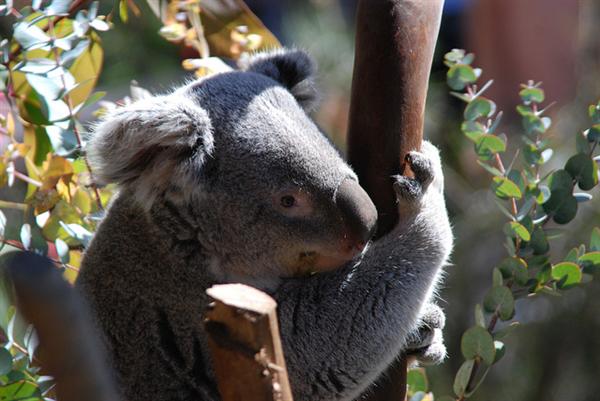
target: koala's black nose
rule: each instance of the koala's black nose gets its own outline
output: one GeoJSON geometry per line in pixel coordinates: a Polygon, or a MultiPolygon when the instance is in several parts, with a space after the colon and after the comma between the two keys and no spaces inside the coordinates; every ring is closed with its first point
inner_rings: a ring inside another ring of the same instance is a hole
{"type": "Polygon", "coordinates": [[[335,202],[340,212],[346,226],[350,231],[355,240],[363,246],[371,237],[375,233],[377,218],[377,211],[373,203],[368,195],[360,185],[354,180],[347,178],[340,183],[335,196],[335,202]]]}

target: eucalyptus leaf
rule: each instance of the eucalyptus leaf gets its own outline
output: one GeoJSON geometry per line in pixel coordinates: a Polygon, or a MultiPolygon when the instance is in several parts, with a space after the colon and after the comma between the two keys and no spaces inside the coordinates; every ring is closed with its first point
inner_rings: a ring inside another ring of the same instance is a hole
{"type": "Polygon", "coordinates": [[[523,88],[519,93],[519,95],[526,106],[532,103],[542,103],[544,100],[544,92],[542,89],[533,87],[523,88]]]}
{"type": "Polygon", "coordinates": [[[496,363],[502,359],[502,358],[505,354],[506,348],[503,342],[499,341],[494,341],[495,353],[495,357],[493,363],[496,363]]]}
{"type": "Polygon", "coordinates": [[[577,181],[580,188],[584,190],[591,190],[598,182],[598,172],[595,164],[591,157],[584,153],[580,153],[571,157],[567,162],[564,169],[570,174],[573,179],[577,181]]]}
{"type": "Polygon", "coordinates": [[[530,234],[526,227],[516,221],[506,223],[505,228],[505,233],[513,238],[519,238],[524,241],[528,242],[531,238],[530,234]]]}
{"type": "Polygon", "coordinates": [[[509,288],[505,286],[493,286],[484,299],[484,307],[488,312],[492,313],[498,310],[499,317],[503,320],[507,320],[513,317],[512,316],[514,311],[514,298],[509,288]]]}
{"type": "Polygon", "coordinates": [[[519,199],[522,197],[521,191],[517,185],[509,179],[505,177],[493,177],[493,190],[497,197],[504,199],[512,198],[519,199]]]}
{"type": "Polygon", "coordinates": [[[578,265],[574,263],[570,262],[563,262],[552,266],[552,278],[560,282],[559,288],[568,288],[574,286],[580,282],[582,277],[582,273],[578,265]]]}
{"type": "Polygon", "coordinates": [[[482,97],[478,97],[470,102],[466,107],[464,112],[464,116],[465,120],[469,121],[473,121],[479,118],[485,118],[489,117],[495,113],[496,107],[495,103],[488,99],[482,97]]]}
{"type": "Polygon", "coordinates": [[[486,329],[479,326],[473,326],[464,333],[461,340],[461,350],[465,359],[474,359],[479,356],[483,361],[489,365],[493,364],[495,353],[494,342],[492,336],[486,329]]]}
{"type": "Polygon", "coordinates": [[[472,67],[468,65],[462,64],[455,64],[450,67],[447,73],[447,82],[450,87],[454,90],[462,90],[469,84],[473,83],[478,79],[472,67]]]}
{"type": "Polygon", "coordinates": [[[459,369],[456,375],[454,380],[453,389],[457,397],[463,396],[466,391],[471,375],[474,365],[474,361],[475,360],[471,359],[464,362],[459,369]]]}
{"type": "Polygon", "coordinates": [[[483,328],[485,328],[486,327],[484,314],[483,311],[482,305],[478,303],[478,304],[475,305],[474,313],[475,319],[475,323],[479,326],[483,328]]]}
{"type": "Polygon", "coordinates": [[[427,392],[428,386],[427,378],[423,369],[410,369],[407,374],[407,384],[410,392],[414,393],[419,392],[427,392]]]}
{"type": "Polygon", "coordinates": [[[12,370],[13,360],[11,353],[6,349],[2,347],[0,347],[0,376],[6,375],[7,374],[12,370]]]}
{"type": "Polygon", "coordinates": [[[596,227],[592,230],[592,232],[590,237],[590,241],[589,250],[592,251],[600,251],[600,228],[596,227]]]}
{"type": "Polygon", "coordinates": [[[15,25],[13,34],[13,38],[21,45],[23,49],[28,50],[47,46],[51,39],[42,29],[35,25],[30,26],[28,22],[24,21],[15,25]]]}
{"type": "Polygon", "coordinates": [[[30,249],[32,236],[31,230],[31,226],[27,223],[26,223],[22,225],[20,232],[20,239],[22,244],[25,249],[30,249]]]}

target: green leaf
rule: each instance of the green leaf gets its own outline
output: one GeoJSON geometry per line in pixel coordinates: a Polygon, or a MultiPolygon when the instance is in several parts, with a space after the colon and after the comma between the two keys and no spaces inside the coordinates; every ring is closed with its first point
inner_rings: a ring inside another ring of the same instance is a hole
{"type": "Polygon", "coordinates": [[[512,198],[519,199],[523,196],[518,186],[513,182],[507,178],[503,177],[493,177],[493,190],[497,197],[503,199],[512,198]]]}
{"type": "Polygon", "coordinates": [[[472,67],[468,65],[462,64],[455,64],[450,67],[447,73],[447,83],[451,89],[456,90],[463,90],[468,84],[473,83],[478,79],[472,67]]]}
{"type": "Polygon", "coordinates": [[[486,134],[481,134],[475,141],[475,150],[478,156],[482,156],[487,159],[492,155],[498,153],[504,152],[506,149],[506,144],[500,137],[492,135],[486,134]]]}
{"type": "Polygon", "coordinates": [[[557,170],[550,176],[549,180],[550,190],[563,189],[571,191],[573,186],[573,179],[571,175],[567,171],[563,170],[557,170]]]}
{"type": "Polygon", "coordinates": [[[592,124],[600,124],[600,102],[598,102],[598,104],[589,106],[588,111],[589,116],[592,121],[592,124]]]}
{"type": "Polygon", "coordinates": [[[465,50],[461,49],[452,49],[451,51],[446,53],[444,57],[445,60],[450,62],[453,63],[457,63],[462,60],[465,56],[465,50]]]}
{"type": "Polygon", "coordinates": [[[31,233],[31,226],[27,223],[26,223],[22,225],[20,232],[20,239],[22,244],[25,249],[29,249],[31,245],[32,234],[31,233]]]}
{"type": "Polygon", "coordinates": [[[495,353],[495,357],[493,363],[497,363],[505,355],[505,351],[506,349],[504,343],[500,341],[494,341],[495,353]]]}
{"type": "Polygon", "coordinates": [[[473,121],[479,118],[485,118],[489,117],[494,114],[496,110],[496,106],[494,102],[488,99],[482,97],[478,97],[470,102],[466,107],[464,113],[464,118],[469,121],[473,121]]]}
{"type": "Polygon", "coordinates": [[[90,40],[86,38],[82,40],[72,49],[68,51],[63,52],[61,56],[61,65],[66,68],[70,68],[77,59],[81,55],[88,49],[90,44],[90,40]]]}
{"type": "Polygon", "coordinates": [[[69,248],[67,244],[61,239],[56,237],[55,241],[55,245],[58,256],[62,263],[69,263],[70,256],[69,253],[69,248]]]}
{"type": "Polygon", "coordinates": [[[596,227],[592,230],[592,231],[590,239],[590,243],[589,247],[590,251],[600,251],[600,228],[596,227]]]}
{"type": "Polygon", "coordinates": [[[487,171],[493,175],[496,176],[503,176],[503,174],[501,171],[494,167],[490,165],[479,160],[477,160],[477,163],[487,171]]]}
{"type": "Polygon", "coordinates": [[[2,347],[0,347],[0,376],[2,376],[8,374],[12,369],[13,362],[13,358],[10,352],[6,349],[2,347]]]}
{"type": "Polygon", "coordinates": [[[573,193],[573,195],[578,203],[583,203],[589,201],[593,199],[593,197],[591,194],[585,193],[573,193]]]}
{"type": "Polygon", "coordinates": [[[598,182],[598,175],[597,168],[591,157],[584,153],[580,153],[571,157],[566,164],[565,169],[571,176],[574,179],[578,182],[579,186],[582,190],[591,190],[598,182]]]}
{"type": "Polygon", "coordinates": [[[587,130],[587,140],[590,142],[595,142],[600,141],[600,124],[594,124],[591,128],[587,130]]]}
{"type": "Polygon", "coordinates": [[[33,50],[31,49],[46,47],[51,39],[42,29],[37,26],[33,25],[30,26],[28,21],[24,21],[16,25],[14,29],[13,38],[21,45],[24,50],[33,50]]]}
{"type": "Polygon", "coordinates": [[[495,353],[495,351],[493,339],[491,335],[486,329],[479,326],[473,326],[464,333],[461,340],[461,349],[463,356],[467,359],[472,359],[479,357],[489,365],[493,364],[495,353]]]}
{"type": "Polygon", "coordinates": [[[64,15],[68,14],[69,8],[71,1],[72,0],[53,0],[50,5],[45,10],[47,15],[64,15]]]}
{"type": "Polygon", "coordinates": [[[7,225],[7,220],[5,214],[0,209],[0,237],[4,237],[7,225]]]}
{"type": "Polygon", "coordinates": [[[578,260],[578,264],[582,266],[583,271],[586,273],[593,273],[596,269],[600,269],[600,252],[596,251],[591,252],[583,254],[585,255],[580,256],[578,260]]]}
{"type": "Polygon", "coordinates": [[[486,130],[483,124],[475,121],[464,121],[461,125],[461,129],[464,135],[472,141],[476,142],[478,138],[482,135],[486,133],[486,130]]]}
{"type": "Polygon", "coordinates": [[[524,241],[528,242],[531,238],[529,231],[521,224],[514,221],[506,223],[505,228],[505,233],[513,238],[519,238],[524,241]]]}
{"type": "Polygon", "coordinates": [[[73,151],[77,149],[78,145],[76,137],[74,133],[71,129],[66,130],[56,125],[46,127],[46,132],[51,144],[54,151],[58,156],[67,156],[73,153],[73,151]]]}
{"type": "Polygon", "coordinates": [[[514,298],[509,288],[505,286],[495,286],[490,289],[484,300],[484,307],[488,312],[492,313],[498,310],[499,316],[502,320],[507,320],[513,317],[512,316],[514,311],[514,298]]]}
{"type": "Polygon", "coordinates": [[[466,391],[467,386],[469,382],[474,365],[474,360],[471,359],[464,362],[459,369],[456,375],[455,380],[453,385],[453,389],[457,397],[461,397],[466,391]]]}
{"type": "Polygon", "coordinates": [[[484,315],[482,305],[480,304],[476,304],[474,309],[475,323],[480,327],[484,328],[486,327],[484,315]]]}
{"type": "Polygon", "coordinates": [[[407,385],[411,393],[422,392],[427,392],[428,388],[428,383],[426,375],[424,369],[410,369],[407,374],[407,385]]]}
{"type": "Polygon", "coordinates": [[[493,271],[493,286],[502,286],[503,284],[503,277],[501,272],[498,268],[494,268],[493,271]]]}
{"type": "Polygon", "coordinates": [[[54,60],[49,59],[45,58],[34,58],[32,59],[25,60],[16,64],[13,69],[24,73],[41,74],[46,74],[59,67],[54,60]]]}
{"type": "Polygon", "coordinates": [[[542,89],[533,87],[523,88],[519,93],[519,95],[526,106],[532,103],[540,103],[544,101],[544,92],[542,89]]]}
{"type": "Polygon", "coordinates": [[[550,215],[551,214],[554,221],[559,224],[566,224],[572,220],[576,215],[578,207],[577,201],[571,192],[567,192],[562,190],[557,190],[552,192],[550,199],[545,203],[543,205],[544,211],[550,215]]]}
{"type": "Polygon", "coordinates": [[[551,274],[553,279],[559,281],[559,288],[568,288],[574,286],[580,282],[582,277],[582,273],[577,264],[570,262],[563,262],[552,266],[552,270],[551,274]]]}
{"type": "Polygon", "coordinates": [[[5,386],[0,386],[0,400],[21,401],[28,401],[41,400],[42,398],[40,391],[34,383],[25,380],[21,380],[16,382],[8,384],[5,386]]]}
{"type": "Polygon", "coordinates": [[[127,23],[128,19],[128,12],[127,1],[125,0],[120,0],[119,3],[119,16],[122,22],[127,23]]]}
{"type": "Polygon", "coordinates": [[[514,277],[518,284],[522,284],[526,283],[529,278],[527,264],[522,258],[514,257],[509,257],[504,259],[498,267],[504,278],[509,278],[514,277]]]}
{"type": "Polygon", "coordinates": [[[549,244],[544,230],[541,226],[537,226],[534,230],[531,236],[531,240],[529,244],[533,250],[535,255],[541,255],[546,254],[549,250],[549,244]]]}
{"type": "Polygon", "coordinates": [[[522,124],[525,131],[528,135],[534,135],[538,133],[542,134],[547,130],[546,126],[540,117],[534,114],[524,114],[522,117],[522,124]]]}

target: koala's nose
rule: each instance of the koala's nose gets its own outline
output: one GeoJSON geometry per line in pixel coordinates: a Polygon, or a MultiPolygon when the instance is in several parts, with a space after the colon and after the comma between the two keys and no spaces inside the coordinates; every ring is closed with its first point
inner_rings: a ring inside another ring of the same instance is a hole
{"type": "Polygon", "coordinates": [[[335,199],[336,205],[341,213],[342,218],[347,228],[351,233],[353,238],[358,242],[357,247],[362,248],[375,232],[377,219],[377,211],[373,203],[368,195],[360,185],[354,180],[347,178],[341,182],[336,192],[335,199]]]}

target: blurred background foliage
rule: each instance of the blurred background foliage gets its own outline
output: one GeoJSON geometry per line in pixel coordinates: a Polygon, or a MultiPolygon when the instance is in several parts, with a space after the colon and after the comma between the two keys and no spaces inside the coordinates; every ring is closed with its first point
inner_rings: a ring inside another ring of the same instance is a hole
{"type": "MultiPolygon", "coordinates": [[[[428,368],[429,388],[436,394],[450,394],[455,374],[462,363],[460,344],[463,331],[474,324],[472,308],[485,297],[492,275],[492,270],[504,257],[502,226],[507,218],[498,210],[489,189],[489,174],[479,166],[471,145],[461,134],[462,108],[459,100],[448,95],[443,55],[452,48],[467,48],[477,55],[477,65],[482,68],[484,81],[493,77],[495,82],[487,93],[505,113],[499,130],[508,137],[509,155],[517,147],[522,130],[515,107],[519,102],[519,84],[529,80],[542,81],[547,99],[557,103],[545,113],[554,120],[548,134],[555,146],[555,153],[548,163],[549,168],[561,168],[574,152],[576,134],[589,127],[588,105],[596,103],[600,88],[600,3],[594,0],[446,0],[440,38],[437,46],[427,105],[426,137],[441,148],[445,165],[447,201],[457,240],[451,266],[440,295],[448,317],[445,336],[450,358],[444,365],[428,368]]],[[[558,297],[521,298],[517,300],[515,318],[522,323],[506,341],[508,351],[471,400],[597,400],[600,393],[600,312],[600,284],[597,272],[595,281],[571,289],[558,297]]],[[[99,37],[103,44],[102,70],[94,92],[106,92],[103,101],[116,102],[146,89],[160,93],[192,77],[201,67],[191,61],[182,69],[183,60],[196,60],[205,45],[193,42],[191,48],[168,42],[182,33],[176,29],[166,31],[148,3],[141,1],[113,2],[102,0],[97,15],[110,15],[112,29],[100,32],[90,31],[85,34],[92,41],[99,37]]],[[[344,149],[353,59],[353,27],[355,0],[247,0],[248,6],[284,45],[294,45],[308,50],[318,62],[323,99],[314,119],[340,148],[344,149]]],[[[588,243],[592,227],[600,223],[599,195],[591,201],[580,205],[578,218],[564,227],[569,234],[551,241],[553,262],[562,259],[575,244],[588,243]]],[[[5,238],[23,240],[22,222],[29,223],[32,230],[31,241],[38,246],[45,246],[36,231],[37,223],[33,215],[18,208],[1,206],[8,222],[5,238]]],[[[70,247],[68,264],[77,265],[84,233],[77,234],[55,225],[59,237],[70,247]]],[[[93,188],[84,186],[85,209],[79,219],[84,229],[94,231],[94,213],[98,212],[93,188]]],[[[13,186],[0,188],[0,201],[21,202],[31,189],[31,184],[17,178],[13,186]]],[[[84,134],[96,117],[92,114],[99,104],[84,107],[65,129],[76,127],[84,134]]],[[[227,31],[229,57],[236,58],[231,43],[254,48],[257,44],[251,30],[232,34],[227,31]]],[[[0,17],[0,36],[10,39],[14,17],[0,17]]],[[[69,179],[85,180],[85,166],[79,161],[69,179]]],[[[26,350],[31,342],[24,326],[17,330],[26,350]]],[[[11,318],[0,304],[3,327],[11,318]]],[[[0,145],[5,153],[10,142],[0,134],[0,145]]],[[[51,166],[42,158],[37,166],[51,172],[51,166]]],[[[15,164],[16,171],[25,172],[27,167],[20,161],[15,164]]],[[[20,9],[30,2],[16,1],[15,8],[20,9]]],[[[100,194],[104,206],[109,195],[107,191],[100,194]]],[[[57,258],[67,258],[64,253],[54,251],[57,258]]],[[[7,114],[4,102],[0,107],[0,114],[7,114]]],[[[21,139],[26,131],[15,132],[21,139]]],[[[88,78],[76,76],[78,83],[88,78]]]]}

